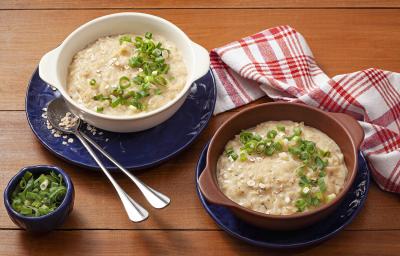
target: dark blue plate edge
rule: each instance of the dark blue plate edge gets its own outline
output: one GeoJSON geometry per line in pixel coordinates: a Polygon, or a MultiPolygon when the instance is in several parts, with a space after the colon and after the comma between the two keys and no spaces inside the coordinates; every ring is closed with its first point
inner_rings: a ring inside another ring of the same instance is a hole
{"type": "MultiPolygon", "coordinates": [[[[215,107],[217,94],[216,89],[216,84],[214,74],[210,68],[209,70],[203,77],[210,73],[213,83],[214,97],[210,114],[205,123],[199,128],[199,132],[194,136],[184,145],[178,149],[167,156],[158,160],[144,165],[138,166],[125,166],[125,168],[132,171],[135,170],[141,170],[157,166],[166,161],[173,158],[186,149],[195,141],[207,126],[210,120],[213,115],[215,107]]],[[[89,170],[101,170],[100,167],[92,165],[85,165],[73,160],[71,160],[56,152],[52,150],[50,146],[46,142],[42,141],[37,133],[34,128],[29,118],[27,109],[28,99],[28,95],[31,84],[33,79],[39,68],[37,67],[31,76],[26,90],[25,97],[25,112],[28,123],[32,131],[40,143],[49,151],[54,155],[62,159],[67,162],[89,170]]],[[[120,170],[117,167],[113,166],[106,169],[114,171],[120,170]]],[[[202,78],[202,77],[193,82],[193,83],[197,81],[202,78]]]]}
{"type": "MultiPolygon", "coordinates": [[[[364,206],[366,199],[368,195],[370,184],[370,174],[368,170],[367,175],[366,182],[367,180],[365,195],[360,203],[359,207],[355,210],[350,218],[341,226],[330,233],[320,238],[303,243],[299,243],[288,245],[282,245],[265,242],[258,242],[250,239],[246,237],[241,236],[233,232],[222,223],[219,220],[207,206],[206,208],[207,203],[205,199],[201,194],[198,183],[198,178],[200,171],[199,166],[206,154],[209,145],[208,141],[202,150],[198,161],[196,165],[195,178],[196,188],[196,192],[201,203],[204,209],[221,229],[226,232],[230,235],[249,244],[254,245],[261,247],[275,249],[295,249],[307,247],[312,245],[321,243],[335,236],[348,225],[350,224],[359,213],[364,206]]],[[[364,156],[360,151],[360,154],[365,161],[366,161],[364,156]]]]}

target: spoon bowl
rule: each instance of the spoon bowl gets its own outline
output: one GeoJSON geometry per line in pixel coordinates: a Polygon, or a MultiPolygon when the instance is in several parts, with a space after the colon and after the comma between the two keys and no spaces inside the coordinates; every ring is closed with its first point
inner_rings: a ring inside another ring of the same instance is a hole
{"type": "Polygon", "coordinates": [[[57,98],[52,101],[49,104],[47,108],[47,118],[51,125],[56,129],[68,134],[74,134],[78,129],[80,125],[80,120],[78,117],[75,122],[73,126],[68,126],[68,127],[60,125],[61,121],[62,123],[62,118],[64,118],[69,112],[71,115],[71,117],[77,117],[69,111],[69,109],[62,98],[57,98]]]}

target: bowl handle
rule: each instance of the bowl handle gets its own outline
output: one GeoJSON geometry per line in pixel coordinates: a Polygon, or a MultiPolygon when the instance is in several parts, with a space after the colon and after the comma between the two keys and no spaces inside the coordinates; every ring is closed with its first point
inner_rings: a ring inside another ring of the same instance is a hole
{"type": "Polygon", "coordinates": [[[57,78],[56,65],[57,58],[59,53],[59,50],[60,49],[56,48],[46,53],[41,59],[39,63],[39,74],[40,78],[48,84],[55,87],[59,90],[59,83],[57,78]]]}
{"type": "Polygon", "coordinates": [[[214,182],[213,183],[213,178],[209,169],[208,165],[207,165],[200,176],[198,181],[199,187],[201,192],[208,201],[215,204],[222,205],[230,207],[234,206],[230,199],[226,198],[220,190],[216,186],[214,182]]]}
{"type": "Polygon", "coordinates": [[[343,113],[328,113],[336,120],[343,125],[350,134],[354,142],[357,149],[359,149],[360,145],[362,142],[364,138],[364,131],[363,129],[356,119],[351,116],[348,115],[343,113]]]}
{"type": "Polygon", "coordinates": [[[192,42],[192,47],[194,51],[195,55],[195,68],[193,76],[194,81],[200,78],[206,74],[208,72],[210,64],[210,59],[208,51],[203,47],[196,43],[192,42]]]}

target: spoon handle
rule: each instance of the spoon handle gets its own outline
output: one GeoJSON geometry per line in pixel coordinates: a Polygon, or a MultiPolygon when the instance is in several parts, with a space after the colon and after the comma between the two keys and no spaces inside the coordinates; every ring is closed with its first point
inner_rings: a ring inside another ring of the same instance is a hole
{"type": "Polygon", "coordinates": [[[92,157],[100,167],[111,183],[114,187],[118,194],[122,202],[130,220],[134,222],[140,222],[146,219],[149,215],[147,211],[139,204],[132,199],[118,184],[93,151],[83,137],[83,134],[78,131],[76,131],[75,135],[81,142],[87,150],[92,157]]]}
{"type": "Polygon", "coordinates": [[[169,205],[170,201],[170,198],[160,192],[159,192],[148,186],[127,170],[113,158],[95,142],[88,136],[84,133],[80,133],[87,141],[101,153],[115,165],[134,182],[145,197],[150,204],[155,208],[163,208],[169,205]]]}

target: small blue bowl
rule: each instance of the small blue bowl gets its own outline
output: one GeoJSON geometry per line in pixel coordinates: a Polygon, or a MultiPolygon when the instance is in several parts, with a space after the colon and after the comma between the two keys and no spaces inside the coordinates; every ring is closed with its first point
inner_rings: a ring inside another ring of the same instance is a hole
{"type": "Polygon", "coordinates": [[[10,218],[15,224],[29,232],[36,233],[44,233],[53,230],[62,224],[73,209],[74,199],[74,187],[70,178],[63,170],[58,167],[45,165],[37,165],[33,166],[29,166],[22,169],[11,179],[4,191],[4,204],[10,218]],[[62,202],[59,207],[52,212],[46,215],[38,217],[27,217],[20,214],[13,209],[11,205],[11,195],[14,190],[21,179],[27,171],[30,171],[35,177],[43,173],[49,173],[51,170],[57,174],[61,174],[66,185],[67,191],[63,201],[62,202]]]}

